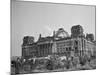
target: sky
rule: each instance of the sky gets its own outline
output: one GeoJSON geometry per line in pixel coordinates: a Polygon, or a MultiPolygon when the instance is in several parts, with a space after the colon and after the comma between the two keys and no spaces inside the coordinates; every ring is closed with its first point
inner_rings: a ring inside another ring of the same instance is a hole
{"type": "Polygon", "coordinates": [[[89,33],[93,33],[95,37],[95,6],[74,5],[66,4],[47,3],[36,2],[22,1],[12,0],[11,7],[11,56],[20,56],[22,55],[21,51],[22,52],[21,46],[23,42],[23,37],[26,36],[33,36],[35,38],[35,42],[38,38],[40,33],[43,37],[46,36],[50,36],[52,35],[54,30],[56,31],[60,28],[64,28],[64,30],[68,32],[70,36],[71,32],[71,27],[75,25],[80,25],[82,26],[84,30],[84,34],[89,33]]]}

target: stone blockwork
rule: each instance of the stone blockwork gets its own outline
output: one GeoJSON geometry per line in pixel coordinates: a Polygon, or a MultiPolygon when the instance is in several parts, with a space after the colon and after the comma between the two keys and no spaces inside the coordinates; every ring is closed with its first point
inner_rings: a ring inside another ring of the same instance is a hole
{"type": "Polygon", "coordinates": [[[54,31],[52,36],[42,37],[40,33],[39,39],[35,42],[34,41],[34,37],[30,36],[26,36],[23,38],[22,51],[22,55],[24,58],[39,57],[45,57],[49,55],[56,54],[71,54],[71,52],[73,52],[78,55],[90,54],[94,54],[96,51],[95,52],[96,48],[96,43],[95,45],[96,41],[94,39],[94,35],[92,34],[87,34],[85,38],[85,36],[84,31],[81,25],[76,25],[72,27],[71,30],[71,36],[62,28],[58,29],[58,31],[54,31]]]}

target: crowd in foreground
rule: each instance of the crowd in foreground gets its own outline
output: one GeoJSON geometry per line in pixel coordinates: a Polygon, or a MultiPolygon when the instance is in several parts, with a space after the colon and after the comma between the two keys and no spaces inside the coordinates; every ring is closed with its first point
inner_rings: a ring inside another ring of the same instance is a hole
{"type": "Polygon", "coordinates": [[[17,60],[12,60],[11,63],[11,71],[12,75],[19,74],[33,73],[46,72],[62,71],[68,71],[83,70],[87,70],[96,69],[96,56],[94,55],[89,55],[91,56],[85,55],[80,56],[76,55],[72,56],[71,55],[69,56],[65,55],[61,56],[57,55],[50,55],[47,57],[31,58],[26,59],[22,58],[17,58],[17,60]]]}

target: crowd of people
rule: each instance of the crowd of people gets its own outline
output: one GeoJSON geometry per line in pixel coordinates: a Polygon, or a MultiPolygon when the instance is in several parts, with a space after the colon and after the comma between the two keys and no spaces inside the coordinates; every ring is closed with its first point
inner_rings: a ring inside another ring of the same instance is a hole
{"type": "Polygon", "coordinates": [[[45,57],[35,58],[36,57],[27,59],[21,58],[17,58],[16,62],[15,60],[13,61],[12,59],[11,64],[11,71],[13,71],[12,74],[28,73],[29,73],[33,72],[31,73],[45,72],[60,71],[78,70],[82,70],[95,69],[96,67],[96,56],[91,55],[91,56],[86,55],[80,56],[74,56],[76,55],[72,56],[66,56],[52,55],[47,56],[49,57],[45,57]]]}

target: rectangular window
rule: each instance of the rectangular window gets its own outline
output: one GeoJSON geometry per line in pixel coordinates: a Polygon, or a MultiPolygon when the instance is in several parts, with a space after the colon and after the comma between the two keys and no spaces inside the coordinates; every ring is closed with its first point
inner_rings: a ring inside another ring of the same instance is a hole
{"type": "Polygon", "coordinates": [[[66,48],[66,51],[68,51],[68,48],[66,48]]]}

